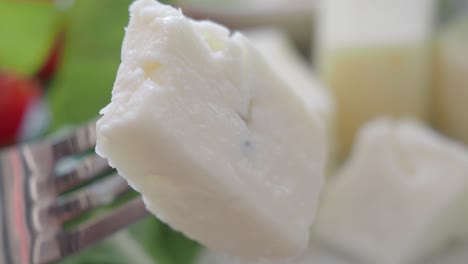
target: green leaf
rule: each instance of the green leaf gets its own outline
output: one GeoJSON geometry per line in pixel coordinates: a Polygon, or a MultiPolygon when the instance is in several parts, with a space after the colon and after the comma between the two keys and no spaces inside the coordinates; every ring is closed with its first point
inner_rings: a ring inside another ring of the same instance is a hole
{"type": "Polygon", "coordinates": [[[40,68],[49,54],[53,41],[59,29],[60,15],[54,5],[45,2],[27,1],[16,1],[0,0],[0,34],[1,38],[0,45],[0,69],[7,69],[28,76],[34,75],[40,68]]]}
{"type": "Polygon", "coordinates": [[[67,56],[65,63],[51,88],[50,101],[52,111],[53,125],[54,129],[59,128],[64,125],[81,123],[98,116],[99,110],[107,104],[110,100],[111,91],[118,63],[114,58],[102,58],[98,60],[82,57],[83,58],[75,57],[73,59],[67,56]]]}
{"type": "Polygon", "coordinates": [[[124,28],[128,21],[128,7],[131,2],[130,0],[80,0],[75,2],[69,15],[69,22],[64,52],[63,63],[51,87],[50,98],[53,122],[53,130],[64,125],[80,123],[97,116],[100,109],[104,107],[110,100],[111,91],[120,59],[120,52],[121,44],[124,34],[124,28]]]}
{"type": "Polygon", "coordinates": [[[166,225],[161,223],[155,218],[150,218],[141,223],[130,228],[130,230],[138,239],[149,254],[161,264],[188,264],[192,263],[198,252],[201,247],[195,242],[188,239],[180,233],[176,232],[166,225]]]}

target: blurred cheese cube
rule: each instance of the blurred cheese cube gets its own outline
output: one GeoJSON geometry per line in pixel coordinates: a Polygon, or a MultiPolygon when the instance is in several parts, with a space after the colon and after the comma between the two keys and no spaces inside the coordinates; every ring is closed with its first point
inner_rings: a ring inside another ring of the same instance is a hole
{"type": "Polygon", "coordinates": [[[359,133],[350,158],[337,175],[332,180],[325,191],[314,230],[315,239],[349,254],[359,259],[361,263],[376,264],[394,264],[411,263],[437,252],[451,243],[468,236],[468,151],[463,145],[446,139],[420,124],[412,121],[394,121],[379,119],[364,126],[359,133]]]}
{"type": "Polygon", "coordinates": [[[323,125],[316,113],[311,112],[304,99],[292,89],[295,84],[284,82],[268,65],[258,52],[242,34],[230,32],[223,26],[207,21],[195,21],[184,16],[180,10],[151,0],[136,0],[130,8],[130,18],[122,48],[122,60],[113,89],[111,103],[101,111],[103,115],[97,123],[97,153],[108,159],[110,164],[141,194],[149,210],[175,229],[213,249],[248,259],[266,258],[279,259],[298,254],[307,247],[310,227],[315,217],[315,211],[323,181],[326,153],[326,141],[323,125]]]}
{"type": "Polygon", "coordinates": [[[291,89],[301,96],[310,112],[317,114],[321,121],[327,133],[329,149],[329,165],[334,165],[336,150],[336,112],[334,99],[327,88],[323,84],[318,81],[310,67],[297,51],[289,37],[285,32],[271,28],[262,28],[258,29],[252,29],[244,32],[253,45],[263,56],[277,76],[284,82],[290,84],[291,89]]]}
{"type": "Polygon", "coordinates": [[[449,23],[438,36],[438,43],[435,56],[435,67],[436,73],[434,94],[433,95],[434,103],[433,107],[436,127],[450,136],[462,141],[468,145],[468,12],[456,18],[453,22],[449,23]]]}
{"type": "Polygon", "coordinates": [[[248,262],[231,257],[226,256],[218,252],[213,251],[208,249],[203,249],[196,260],[194,264],[359,264],[359,262],[355,262],[343,255],[339,253],[321,245],[317,244],[312,244],[304,253],[296,257],[284,260],[278,261],[264,260],[254,261],[248,262]]]}
{"type": "Polygon", "coordinates": [[[356,131],[366,122],[380,115],[405,116],[421,119],[426,119],[428,108],[428,90],[430,71],[430,46],[429,38],[432,27],[434,0],[321,0],[317,34],[317,62],[321,77],[336,97],[338,109],[338,132],[344,155],[349,150],[356,131]]]}

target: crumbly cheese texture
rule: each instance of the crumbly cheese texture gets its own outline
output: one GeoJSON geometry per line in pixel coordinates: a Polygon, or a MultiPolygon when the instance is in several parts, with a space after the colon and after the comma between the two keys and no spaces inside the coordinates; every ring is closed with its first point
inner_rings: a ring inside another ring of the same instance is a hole
{"type": "Polygon", "coordinates": [[[334,99],[330,92],[316,77],[313,71],[302,57],[298,53],[291,40],[284,31],[272,28],[261,28],[259,29],[252,29],[245,32],[246,36],[253,45],[263,56],[267,60],[268,64],[283,81],[290,84],[291,88],[303,99],[310,112],[317,113],[327,134],[328,144],[328,160],[329,168],[332,169],[336,163],[335,158],[337,152],[336,133],[336,107],[334,99]]]}
{"type": "Polygon", "coordinates": [[[314,236],[319,240],[357,258],[361,263],[400,264],[418,261],[438,252],[453,242],[467,237],[468,203],[468,150],[462,145],[445,138],[418,123],[411,121],[393,121],[382,119],[367,124],[360,132],[350,158],[341,170],[330,183],[324,193],[322,202],[314,229],[314,236]]]}
{"type": "Polygon", "coordinates": [[[149,210],[177,230],[215,250],[245,258],[281,258],[297,254],[307,247],[310,226],[313,221],[318,197],[323,182],[326,151],[326,139],[319,118],[307,108],[302,98],[284,81],[276,76],[257,52],[240,33],[230,33],[225,27],[206,21],[197,22],[187,18],[178,10],[151,0],[137,0],[130,6],[130,18],[122,48],[122,60],[112,93],[112,102],[101,111],[102,116],[97,125],[97,153],[108,159],[110,164],[142,195],[149,210]]]}
{"type": "Polygon", "coordinates": [[[282,80],[290,85],[292,89],[301,96],[309,110],[318,114],[326,130],[330,130],[333,125],[335,110],[335,103],[333,98],[328,89],[314,76],[313,71],[307,64],[303,58],[299,55],[291,40],[285,32],[272,28],[262,28],[247,31],[245,32],[247,37],[252,44],[263,56],[269,65],[282,80]]]}

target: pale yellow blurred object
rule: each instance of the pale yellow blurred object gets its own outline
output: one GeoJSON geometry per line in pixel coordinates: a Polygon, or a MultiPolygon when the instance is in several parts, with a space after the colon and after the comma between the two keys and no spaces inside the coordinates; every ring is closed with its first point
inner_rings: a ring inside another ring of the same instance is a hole
{"type": "Polygon", "coordinates": [[[362,124],[380,115],[407,116],[424,120],[428,114],[430,63],[430,35],[435,4],[433,0],[396,1],[378,0],[323,0],[320,6],[317,51],[318,65],[321,77],[336,96],[338,108],[338,132],[344,155],[349,150],[356,131],[362,124]]]}
{"type": "Polygon", "coordinates": [[[468,12],[456,18],[456,19],[444,27],[438,38],[435,56],[435,84],[433,96],[434,100],[434,104],[433,108],[436,127],[448,135],[467,144],[468,144],[468,12]]]}

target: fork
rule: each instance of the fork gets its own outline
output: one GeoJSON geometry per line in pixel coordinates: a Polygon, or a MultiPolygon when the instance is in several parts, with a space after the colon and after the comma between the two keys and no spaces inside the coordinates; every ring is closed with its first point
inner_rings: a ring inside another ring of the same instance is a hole
{"type": "Polygon", "coordinates": [[[96,219],[78,225],[68,230],[64,225],[100,207],[108,205],[131,189],[123,178],[110,168],[106,160],[93,152],[96,141],[95,122],[91,122],[74,130],[64,137],[25,144],[9,148],[0,153],[0,264],[44,264],[57,261],[82,250],[148,215],[141,198],[134,198],[96,219]],[[71,164],[74,159],[76,164],[64,172],[59,169],[65,166],[67,159],[71,164]]]}

